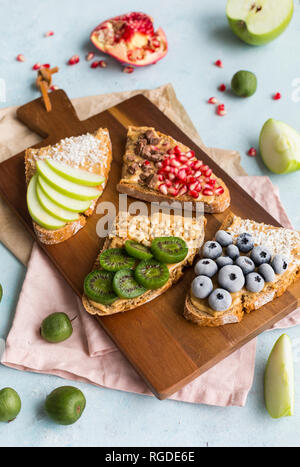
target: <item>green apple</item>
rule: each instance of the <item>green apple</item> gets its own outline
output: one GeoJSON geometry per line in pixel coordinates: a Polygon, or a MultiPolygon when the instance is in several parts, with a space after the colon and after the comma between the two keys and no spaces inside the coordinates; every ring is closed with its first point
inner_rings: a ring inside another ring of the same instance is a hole
{"type": "Polygon", "coordinates": [[[63,208],[76,213],[85,212],[91,206],[91,201],[86,201],[74,199],[67,196],[57,191],[48,184],[42,176],[38,176],[38,184],[48,198],[54,203],[63,208]]]}
{"type": "Polygon", "coordinates": [[[233,32],[241,39],[245,42],[252,45],[262,45],[271,41],[280,35],[287,27],[293,15],[293,0],[228,0],[226,8],[226,13],[229,24],[233,32]]]}
{"type": "Polygon", "coordinates": [[[72,198],[82,200],[90,200],[98,198],[101,193],[99,189],[95,187],[83,186],[65,179],[52,170],[47,163],[43,160],[37,162],[37,171],[46,181],[49,184],[58,191],[72,198]]]}
{"type": "Polygon", "coordinates": [[[36,190],[37,184],[37,174],[32,177],[28,186],[27,193],[27,204],[29,212],[33,220],[42,227],[43,227],[49,230],[54,230],[59,229],[65,226],[65,222],[62,221],[49,214],[41,205],[38,199],[36,190]]]}
{"type": "Polygon", "coordinates": [[[292,172],[300,169],[300,135],[294,128],[283,122],[274,119],[270,119],[265,122],[261,131],[259,141],[261,156],[266,166],[274,173],[280,174],[292,172]]]}
{"type": "Polygon", "coordinates": [[[268,411],[272,418],[278,418],[293,415],[294,409],[294,372],[292,351],[292,347],[289,335],[283,334],[276,342],[271,352],[265,369],[264,382],[265,403],[268,411]]]}
{"type": "Polygon", "coordinates": [[[79,214],[65,209],[60,207],[49,199],[46,195],[41,188],[37,182],[36,190],[37,196],[37,197],[42,207],[51,215],[57,218],[62,221],[68,222],[72,222],[79,219],[79,214]]]}
{"type": "Polygon", "coordinates": [[[102,175],[92,173],[85,170],[73,168],[71,167],[51,159],[45,159],[50,168],[64,178],[78,184],[88,186],[98,186],[104,183],[105,179],[102,175]]]}

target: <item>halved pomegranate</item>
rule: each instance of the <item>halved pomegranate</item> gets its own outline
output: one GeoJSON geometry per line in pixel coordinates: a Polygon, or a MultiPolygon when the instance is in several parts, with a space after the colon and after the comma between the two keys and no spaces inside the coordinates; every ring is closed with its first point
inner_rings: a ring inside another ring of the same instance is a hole
{"type": "Polygon", "coordinates": [[[167,40],[164,31],[160,28],[156,31],[154,30],[153,19],[149,16],[140,12],[133,12],[112,18],[103,22],[93,30],[90,37],[93,44],[103,52],[112,56],[122,63],[137,66],[144,66],[153,64],[160,60],[166,55],[168,48],[167,40]]]}

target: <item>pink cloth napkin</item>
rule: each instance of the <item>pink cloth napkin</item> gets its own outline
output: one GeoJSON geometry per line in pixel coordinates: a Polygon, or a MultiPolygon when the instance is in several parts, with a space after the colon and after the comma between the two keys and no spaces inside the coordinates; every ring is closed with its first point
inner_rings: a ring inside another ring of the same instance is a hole
{"type": "MultiPolygon", "coordinates": [[[[80,301],[39,247],[35,244],[18,303],[13,324],[6,342],[6,349],[2,357],[3,364],[17,369],[41,373],[54,374],[71,380],[87,382],[103,387],[151,395],[144,382],[93,318],[85,312],[80,301]],[[40,323],[48,315],[55,311],[65,312],[71,319],[77,316],[73,323],[74,332],[70,339],[58,345],[49,344],[42,340],[39,334],[40,323]]],[[[244,346],[176,393],[170,398],[187,402],[224,406],[233,405],[240,406],[244,405],[253,380],[255,357],[256,341],[253,340],[244,346]]],[[[280,201],[278,191],[267,177],[239,177],[237,181],[252,196],[286,227],[292,227],[280,201]]],[[[277,324],[276,327],[288,327],[300,323],[300,314],[297,310],[277,324]]]]}

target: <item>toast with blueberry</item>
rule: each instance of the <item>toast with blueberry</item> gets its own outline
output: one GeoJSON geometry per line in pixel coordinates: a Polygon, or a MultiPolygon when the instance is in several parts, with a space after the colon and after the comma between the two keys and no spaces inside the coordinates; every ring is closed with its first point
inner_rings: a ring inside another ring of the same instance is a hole
{"type": "Polygon", "coordinates": [[[267,303],[282,295],[291,284],[300,276],[300,233],[290,229],[280,228],[246,219],[230,214],[225,220],[220,229],[216,234],[215,240],[206,242],[202,250],[202,257],[195,266],[195,277],[187,294],[184,313],[185,318],[201,326],[215,327],[227,324],[240,322],[245,314],[258,309],[267,303]]]}
{"type": "Polygon", "coordinates": [[[130,126],[128,130],[126,149],[123,161],[122,177],[117,187],[118,191],[149,202],[178,201],[182,203],[189,203],[194,211],[203,203],[205,212],[214,213],[222,212],[227,209],[230,204],[230,196],[228,188],[223,181],[214,174],[209,166],[196,158],[194,151],[171,137],[163,134],[151,127],[136,127],[130,126]]]}
{"type": "Polygon", "coordinates": [[[38,149],[32,148],[25,150],[25,172],[27,188],[27,206],[33,221],[34,230],[40,242],[50,245],[62,242],[76,234],[87,223],[87,217],[93,213],[98,199],[102,194],[108,178],[112,159],[112,149],[108,129],[99,128],[94,134],[88,133],[80,136],[63,139],[56,144],[38,149]]]}
{"type": "Polygon", "coordinates": [[[116,219],[112,230],[107,238],[91,272],[86,277],[84,283],[84,293],[82,301],[87,312],[93,315],[105,316],[129,310],[142,305],[154,299],[162,294],[178,281],[182,275],[184,267],[192,264],[195,256],[203,242],[206,220],[203,216],[191,217],[157,212],[148,217],[143,215],[133,216],[126,213],[119,215],[116,219]]]}

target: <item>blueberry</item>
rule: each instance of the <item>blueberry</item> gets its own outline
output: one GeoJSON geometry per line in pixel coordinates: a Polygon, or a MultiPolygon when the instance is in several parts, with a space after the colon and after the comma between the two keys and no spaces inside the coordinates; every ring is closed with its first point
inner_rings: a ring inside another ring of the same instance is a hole
{"type": "Polygon", "coordinates": [[[287,270],[289,262],[288,258],[284,255],[275,255],[271,263],[271,265],[274,270],[276,274],[281,274],[285,272],[287,270]]]}
{"type": "Polygon", "coordinates": [[[262,263],[258,268],[258,273],[262,276],[266,283],[267,282],[274,282],[275,280],[275,274],[273,269],[270,264],[266,263],[262,263]]]}
{"type": "Polygon", "coordinates": [[[203,249],[203,257],[206,258],[215,259],[220,256],[221,256],[222,252],[222,248],[220,244],[218,242],[214,241],[208,241],[204,244],[203,249]]]}
{"type": "Polygon", "coordinates": [[[201,276],[198,276],[192,281],[191,288],[192,295],[196,297],[196,298],[203,299],[209,296],[213,289],[213,285],[212,280],[208,277],[203,275],[199,275],[201,276]]]}
{"type": "Polygon", "coordinates": [[[212,260],[208,258],[205,258],[200,260],[196,263],[194,271],[197,276],[200,275],[204,275],[210,277],[214,276],[218,270],[217,264],[212,260]]]}
{"type": "Polygon", "coordinates": [[[265,282],[263,278],[260,274],[256,272],[252,272],[246,276],[246,289],[251,292],[255,292],[255,293],[259,292],[264,288],[265,282]]]}
{"type": "Polygon", "coordinates": [[[245,275],[255,270],[255,265],[253,261],[247,256],[241,256],[236,259],[235,264],[240,267],[245,275]]]}
{"type": "Polygon", "coordinates": [[[223,230],[219,230],[216,234],[215,239],[216,237],[216,241],[223,247],[226,247],[234,242],[230,233],[223,230]]]}
{"type": "Polygon", "coordinates": [[[232,298],[229,292],[226,290],[220,288],[216,288],[210,295],[208,299],[210,308],[211,308],[216,311],[224,311],[228,309],[231,306],[232,302],[232,298]]]}
{"type": "Polygon", "coordinates": [[[221,267],[228,265],[232,265],[233,263],[233,259],[228,256],[221,256],[215,260],[219,268],[223,268],[221,267]]]}
{"type": "Polygon", "coordinates": [[[218,276],[218,282],[221,287],[233,293],[241,290],[245,282],[245,278],[243,272],[241,268],[235,265],[227,265],[220,269],[218,276]]]}
{"type": "Polygon", "coordinates": [[[239,250],[237,246],[232,244],[226,248],[226,252],[228,256],[234,260],[236,260],[239,256],[239,250]]]}
{"type": "Polygon", "coordinates": [[[254,247],[251,253],[251,258],[254,262],[256,266],[258,266],[264,263],[269,263],[271,258],[271,254],[268,248],[261,246],[257,246],[255,247],[254,247]]]}
{"type": "Polygon", "coordinates": [[[236,244],[240,251],[244,253],[248,253],[249,251],[253,249],[254,245],[254,241],[252,237],[249,233],[245,232],[244,232],[237,237],[236,244]]]}

